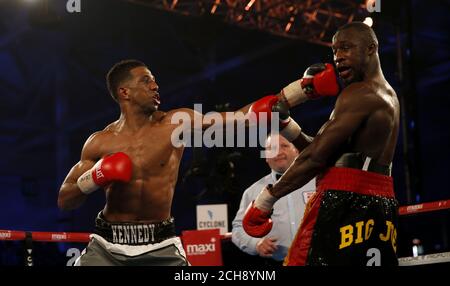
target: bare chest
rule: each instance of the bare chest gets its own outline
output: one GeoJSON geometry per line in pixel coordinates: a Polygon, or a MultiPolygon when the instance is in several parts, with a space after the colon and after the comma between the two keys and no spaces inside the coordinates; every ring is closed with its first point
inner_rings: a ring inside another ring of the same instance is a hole
{"type": "Polygon", "coordinates": [[[102,148],[102,154],[106,154],[118,152],[124,152],[129,156],[133,163],[135,174],[139,176],[140,172],[146,175],[156,175],[166,169],[174,165],[178,165],[182,154],[182,150],[173,146],[171,139],[171,134],[175,127],[171,125],[160,125],[158,126],[148,126],[136,132],[120,132],[111,137],[111,139],[106,142],[102,148]]]}

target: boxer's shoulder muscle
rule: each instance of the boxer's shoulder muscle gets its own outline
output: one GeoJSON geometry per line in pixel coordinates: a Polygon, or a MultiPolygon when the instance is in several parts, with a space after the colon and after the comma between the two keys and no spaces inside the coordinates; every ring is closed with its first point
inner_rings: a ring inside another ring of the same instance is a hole
{"type": "Polygon", "coordinates": [[[378,90],[372,86],[364,82],[359,82],[351,84],[345,88],[337,99],[334,112],[336,113],[340,113],[340,111],[345,111],[350,110],[357,111],[363,113],[369,114],[376,110],[382,108],[386,103],[382,97],[379,94],[378,90]]]}
{"type": "Polygon", "coordinates": [[[111,130],[103,129],[105,130],[98,131],[91,134],[84,144],[82,152],[82,159],[84,158],[94,160],[98,160],[104,155],[102,151],[114,135],[115,134],[111,130]]]}
{"type": "Polygon", "coordinates": [[[167,118],[167,116],[168,112],[166,112],[158,110],[159,111],[155,111],[152,115],[152,121],[158,123],[164,123],[164,122],[167,118]]]}

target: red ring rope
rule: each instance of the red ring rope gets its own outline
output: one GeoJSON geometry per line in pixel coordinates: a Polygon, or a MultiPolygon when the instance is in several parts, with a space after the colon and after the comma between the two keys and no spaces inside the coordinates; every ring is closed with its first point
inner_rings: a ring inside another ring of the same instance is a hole
{"type": "Polygon", "coordinates": [[[399,208],[399,214],[402,215],[408,215],[418,213],[428,212],[433,211],[446,209],[450,208],[450,200],[443,200],[439,201],[431,202],[419,204],[406,206],[403,206],[399,208]]]}
{"type": "MultiPolygon", "coordinates": [[[[62,232],[31,232],[33,241],[50,242],[89,242],[90,233],[62,232]]],[[[450,200],[442,200],[438,201],[425,203],[399,207],[399,215],[408,215],[439,210],[450,209],[450,200]]],[[[0,241],[5,240],[24,240],[26,236],[26,231],[0,230],[0,241]]],[[[229,232],[221,236],[221,240],[226,240],[231,238],[231,233],[229,232]]]]}

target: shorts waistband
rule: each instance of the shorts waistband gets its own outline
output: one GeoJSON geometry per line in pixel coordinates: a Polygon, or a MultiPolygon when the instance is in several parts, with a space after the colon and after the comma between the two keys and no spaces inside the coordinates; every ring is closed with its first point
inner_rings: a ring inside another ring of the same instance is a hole
{"type": "Polygon", "coordinates": [[[361,153],[343,153],[340,157],[335,163],[335,167],[339,167],[352,168],[379,174],[389,176],[391,176],[392,164],[387,165],[383,165],[376,162],[371,158],[366,156],[361,153]]]}
{"type": "Polygon", "coordinates": [[[110,222],[105,219],[101,210],[97,216],[95,222],[95,233],[101,236],[108,241],[115,244],[136,245],[143,245],[161,242],[169,238],[176,236],[175,231],[174,218],[172,217],[161,222],[152,224],[144,223],[122,222],[120,223],[110,222]]]}
{"type": "Polygon", "coordinates": [[[365,195],[386,197],[393,198],[395,197],[393,189],[393,181],[392,177],[370,172],[349,168],[331,167],[322,175],[324,176],[317,181],[317,191],[336,190],[348,191],[365,195]]]}

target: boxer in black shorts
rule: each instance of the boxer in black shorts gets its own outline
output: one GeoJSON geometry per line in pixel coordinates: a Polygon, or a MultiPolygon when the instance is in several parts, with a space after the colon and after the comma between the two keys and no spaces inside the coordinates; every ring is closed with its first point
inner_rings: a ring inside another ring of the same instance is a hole
{"type": "MultiPolygon", "coordinates": [[[[243,225],[256,236],[264,233],[270,220],[270,212],[276,200],[309,182],[313,177],[318,176],[318,188],[314,197],[310,199],[301,226],[285,260],[284,265],[397,265],[396,248],[398,205],[394,195],[392,178],[390,172],[399,130],[399,103],[395,92],[383,76],[378,53],[378,41],[372,29],[361,22],[353,22],[338,29],[333,38],[332,48],[337,71],[344,85],[329,119],[314,138],[301,134],[304,146],[304,150],[275,185],[264,188],[244,217],[243,225]]],[[[303,92],[315,92],[310,89],[303,92]]]]}
{"type": "Polygon", "coordinates": [[[398,204],[394,196],[391,177],[373,172],[343,167],[332,167],[324,173],[323,178],[318,182],[317,192],[311,199],[307,207],[301,227],[292,244],[286,261],[288,265],[365,265],[370,266],[385,265],[398,265],[396,254],[397,222],[397,216],[398,204]]]}

